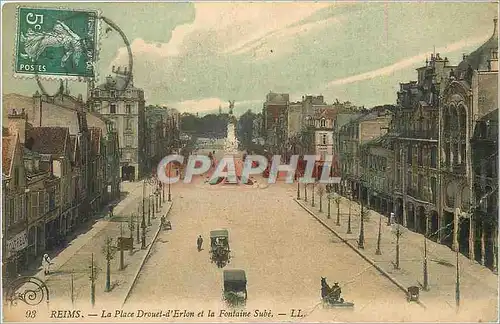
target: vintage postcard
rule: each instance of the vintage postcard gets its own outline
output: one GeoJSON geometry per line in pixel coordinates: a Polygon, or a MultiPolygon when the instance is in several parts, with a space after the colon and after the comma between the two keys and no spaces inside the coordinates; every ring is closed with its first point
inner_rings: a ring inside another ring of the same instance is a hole
{"type": "Polygon", "coordinates": [[[2,4],[2,311],[3,321],[36,323],[211,322],[498,322],[498,2],[225,2],[7,2],[2,4]]]}

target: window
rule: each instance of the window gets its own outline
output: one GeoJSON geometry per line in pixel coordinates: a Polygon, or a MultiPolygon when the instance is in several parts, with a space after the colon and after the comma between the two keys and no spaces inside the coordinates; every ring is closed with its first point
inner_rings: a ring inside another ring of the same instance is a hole
{"type": "Polygon", "coordinates": [[[126,121],[126,128],[127,130],[131,130],[132,128],[132,120],[131,118],[127,118],[126,121]]]}
{"type": "Polygon", "coordinates": [[[125,143],[126,147],[131,147],[132,145],[132,136],[128,135],[125,138],[125,143]]]}
{"type": "Polygon", "coordinates": [[[422,166],[423,164],[423,154],[424,148],[422,147],[417,147],[417,158],[418,162],[417,160],[419,166],[422,166]]]}
{"type": "Polygon", "coordinates": [[[436,147],[432,147],[431,150],[431,161],[430,161],[432,169],[437,167],[437,149],[436,147]]]}
{"type": "Polygon", "coordinates": [[[437,181],[436,177],[431,177],[430,179],[431,195],[430,200],[431,198],[432,203],[436,203],[437,195],[437,181]]]}
{"type": "Polygon", "coordinates": [[[114,103],[110,104],[110,112],[111,114],[115,114],[116,112],[116,105],[117,104],[114,103]]]}
{"type": "Polygon", "coordinates": [[[327,144],[327,134],[322,134],[322,144],[325,145],[327,144]]]}
{"type": "Polygon", "coordinates": [[[412,146],[410,145],[408,145],[407,155],[406,160],[407,160],[406,162],[411,165],[412,163],[412,146]]]}
{"type": "Polygon", "coordinates": [[[33,192],[31,196],[31,217],[35,219],[38,215],[39,201],[39,192],[33,192]]]}
{"type": "Polygon", "coordinates": [[[111,98],[115,98],[116,96],[116,91],[115,90],[111,90],[110,92],[110,96],[111,98]]]}
{"type": "Polygon", "coordinates": [[[128,90],[126,92],[126,97],[129,98],[131,97],[131,92],[132,91],[128,90]]]}
{"type": "Polygon", "coordinates": [[[101,110],[102,106],[101,102],[95,102],[94,105],[94,111],[100,112],[99,111],[101,110]]]}
{"type": "Polygon", "coordinates": [[[46,192],[45,191],[44,198],[44,212],[45,214],[48,210],[49,212],[49,194],[46,192]]]}
{"type": "Polygon", "coordinates": [[[425,195],[423,186],[424,184],[424,180],[423,175],[419,174],[417,180],[417,184],[418,188],[419,198],[421,198],[425,195]]]}
{"type": "Polygon", "coordinates": [[[14,169],[14,184],[16,187],[19,186],[20,175],[19,168],[16,166],[14,169]]]}
{"type": "Polygon", "coordinates": [[[9,205],[8,212],[8,224],[12,224],[13,223],[14,209],[14,201],[11,197],[8,201],[9,205]]]}
{"type": "Polygon", "coordinates": [[[95,90],[94,93],[94,97],[96,98],[100,97],[100,91],[99,90],[95,90]]]}
{"type": "Polygon", "coordinates": [[[131,111],[131,106],[132,105],[128,104],[126,106],[126,114],[131,114],[132,112],[131,113],[132,109],[131,111]]]}
{"type": "Polygon", "coordinates": [[[320,127],[326,127],[326,122],[325,118],[322,118],[320,121],[320,127]]]}

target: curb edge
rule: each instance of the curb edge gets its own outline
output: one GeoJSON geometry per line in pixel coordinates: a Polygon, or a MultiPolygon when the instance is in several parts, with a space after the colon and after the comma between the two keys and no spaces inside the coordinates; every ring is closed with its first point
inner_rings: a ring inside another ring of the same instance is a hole
{"type": "MultiPolygon", "coordinates": [[[[348,246],[353,250],[366,261],[372,265],[376,269],[385,277],[398,287],[404,293],[406,297],[408,293],[406,288],[388,273],[379,266],[371,259],[358,249],[345,239],[327,224],[317,216],[306,206],[301,202],[294,198],[293,200],[301,207],[326,228],[340,239],[344,243],[348,246]]],[[[422,302],[418,301],[417,303],[425,309],[426,307],[422,302]]]]}

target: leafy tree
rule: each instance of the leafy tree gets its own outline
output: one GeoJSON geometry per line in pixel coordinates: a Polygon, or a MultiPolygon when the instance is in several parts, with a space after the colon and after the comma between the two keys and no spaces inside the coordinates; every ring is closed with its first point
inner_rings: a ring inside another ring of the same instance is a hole
{"type": "Polygon", "coordinates": [[[252,142],[254,133],[254,120],[256,119],[257,115],[250,110],[248,110],[240,117],[238,122],[236,135],[241,147],[247,150],[250,150],[252,146],[252,142]]]}

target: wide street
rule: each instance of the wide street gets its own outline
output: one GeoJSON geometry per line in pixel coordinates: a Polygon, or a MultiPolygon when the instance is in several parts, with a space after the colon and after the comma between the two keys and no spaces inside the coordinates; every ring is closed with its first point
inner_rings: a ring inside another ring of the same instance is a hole
{"type": "MultiPolygon", "coordinates": [[[[222,270],[227,269],[245,269],[248,281],[248,298],[246,310],[271,309],[275,316],[264,320],[277,321],[301,320],[290,316],[291,308],[300,309],[305,321],[408,320],[410,314],[424,311],[418,304],[407,304],[404,294],[392,283],[324,228],[291,199],[295,193],[295,186],[283,184],[271,185],[264,189],[257,186],[221,184],[211,186],[198,177],[195,183],[188,184],[178,183],[172,186],[174,204],[169,216],[174,230],[161,233],[131,293],[126,308],[136,306],[148,309],[183,309],[195,311],[203,309],[217,310],[227,308],[222,302],[222,270]],[[209,231],[223,227],[229,230],[232,262],[221,270],[209,261],[209,231]],[[342,288],[344,300],[355,302],[355,309],[324,309],[320,302],[320,277],[326,277],[330,285],[337,281],[342,288]],[[199,253],[196,248],[196,237],[201,234],[204,239],[204,250],[199,253]]],[[[214,321],[227,320],[215,316],[214,321]]],[[[254,319],[263,322],[263,317],[254,319]]],[[[212,320],[206,317],[202,321],[212,320]]]]}

